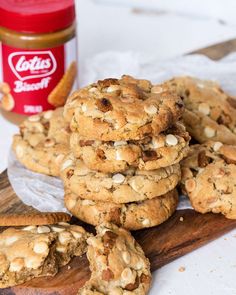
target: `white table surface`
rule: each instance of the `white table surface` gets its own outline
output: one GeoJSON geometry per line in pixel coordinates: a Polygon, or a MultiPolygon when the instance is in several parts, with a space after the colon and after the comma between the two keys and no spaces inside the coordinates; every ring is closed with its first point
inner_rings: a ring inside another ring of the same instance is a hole
{"type": "MultiPolygon", "coordinates": [[[[106,0],[108,4],[96,4],[105,1],[77,0],[79,48],[80,65],[95,54],[107,50],[116,50],[120,51],[135,50],[148,54],[156,53],[161,60],[167,59],[212,44],[236,37],[236,30],[234,25],[223,25],[218,22],[219,13],[222,9],[222,16],[226,17],[230,10],[224,1],[217,0],[217,10],[214,19],[214,11],[210,12],[209,19],[204,13],[204,17],[200,17],[201,9],[206,3],[209,8],[212,0],[194,1],[198,17],[191,17],[183,13],[183,15],[173,13],[179,2],[166,0],[166,5],[172,7],[172,13],[160,13],[156,11],[134,12],[127,6],[112,6],[116,1],[106,0]]],[[[231,295],[236,294],[236,229],[213,242],[163,267],[155,272],[153,278],[153,284],[150,295],[201,295],[231,295]],[[184,272],[179,271],[179,267],[186,267],[184,272]]],[[[7,157],[11,142],[12,135],[17,131],[17,127],[7,122],[0,115],[0,172],[7,168],[7,157]]],[[[234,5],[235,0],[228,0],[229,4],[234,5]]],[[[146,4],[144,0],[140,0],[136,3],[146,4]]],[[[157,1],[150,1],[156,5],[157,1]]]]}

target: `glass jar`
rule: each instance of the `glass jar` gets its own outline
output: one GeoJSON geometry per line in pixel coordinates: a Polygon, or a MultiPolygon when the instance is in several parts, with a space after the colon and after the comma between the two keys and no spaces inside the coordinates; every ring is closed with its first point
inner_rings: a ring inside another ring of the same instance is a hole
{"type": "Polygon", "coordinates": [[[0,7],[0,95],[2,98],[0,104],[2,114],[14,123],[19,123],[26,116],[55,108],[48,100],[48,97],[52,91],[61,79],[71,64],[76,62],[76,39],[75,16],[74,0],[26,0],[22,1],[16,0],[1,0],[0,7]]]}

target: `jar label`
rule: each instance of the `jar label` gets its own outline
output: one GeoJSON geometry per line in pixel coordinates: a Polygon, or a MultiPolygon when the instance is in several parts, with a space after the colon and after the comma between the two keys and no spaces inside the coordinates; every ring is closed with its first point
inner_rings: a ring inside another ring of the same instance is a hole
{"type": "MultiPolygon", "coordinates": [[[[8,104],[5,108],[16,113],[29,115],[55,108],[48,102],[48,96],[64,75],[65,71],[71,62],[76,60],[75,39],[73,39],[67,44],[48,49],[34,50],[29,50],[14,48],[1,43],[2,72],[2,80],[9,85],[9,93],[3,93],[4,96],[8,95],[8,104]]],[[[2,100],[2,104],[7,102],[2,100]]]]}

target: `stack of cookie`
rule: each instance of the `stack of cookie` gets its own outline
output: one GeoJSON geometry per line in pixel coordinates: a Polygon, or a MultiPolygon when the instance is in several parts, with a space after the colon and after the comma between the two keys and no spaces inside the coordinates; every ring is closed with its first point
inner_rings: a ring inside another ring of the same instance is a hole
{"type": "Polygon", "coordinates": [[[138,229],[157,225],[169,218],[176,208],[178,200],[175,188],[181,177],[179,162],[186,154],[188,150],[189,136],[180,120],[184,110],[182,99],[177,95],[163,90],[162,86],[153,86],[148,80],[138,80],[128,76],[124,76],[120,79],[106,79],[83,88],[76,92],[68,99],[64,109],[64,116],[72,131],[70,142],[71,151],[64,159],[61,166],[61,175],[65,188],[65,205],[73,215],[90,224],[97,225],[105,221],[112,222],[129,229],[138,229]]]}

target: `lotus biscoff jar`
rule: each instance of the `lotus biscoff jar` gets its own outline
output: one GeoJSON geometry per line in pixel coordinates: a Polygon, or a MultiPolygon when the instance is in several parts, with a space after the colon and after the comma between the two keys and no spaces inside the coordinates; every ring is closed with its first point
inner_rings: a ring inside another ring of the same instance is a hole
{"type": "Polygon", "coordinates": [[[76,42],[75,19],[75,6],[73,0],[0,0],[0,7],[0,100],[1,112],[12,121],[20,121],[26,116],[54,108],[55,107],[48,98],[55,87],[62,79],[68,69],[73,65],[76,67],[76,42]]]}

